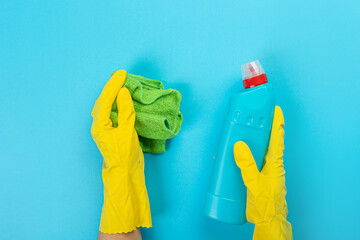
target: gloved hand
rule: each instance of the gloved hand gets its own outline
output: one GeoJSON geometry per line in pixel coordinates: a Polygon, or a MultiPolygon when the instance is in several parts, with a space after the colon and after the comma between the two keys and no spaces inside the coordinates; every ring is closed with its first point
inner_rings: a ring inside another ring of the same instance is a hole
{"type": "Polygon", "coordinates": [[[273,122],[270,140],[261,173],[258,169],[254,159],[250,150],[246,143],[239,141],[234,146],[234,155],[237,166],[240,167],[243,179],[247,189],[247,202],[246,215],[248,221],[255,224],[255,228],[253,238],[255,240],[286,240],[293,239],[291,224],[286,220],[288,212],[285,197],[287,192],[285,184],[285,172],[283,162],[284,140],[284,120],[281,108],[276,105],[273,122]]]}
{"type": "Polygon", "coordinates": [[[98,147],[104,159],[103,164],[102,175],[104,187],[104,200],[101,217],[100,227],[100,231],[104,233],[124,233],[133,231],[138,227],[152,227],[148,196],[145,184],[144,167],[144,158],[142,150],[139,144],[138,136],[134,128],[135,117],[135,113],[131,97],[129,92],[126,88],[122,88],[126,78],[126,71],[120,70],[113,75],[105,86],[92,111],[93,121],[91,130],[92,136],[98,147]],[[112,105],[116,98],[118,110],[118,127],[114,128],[110,119],[110,114],[112,105]]]}

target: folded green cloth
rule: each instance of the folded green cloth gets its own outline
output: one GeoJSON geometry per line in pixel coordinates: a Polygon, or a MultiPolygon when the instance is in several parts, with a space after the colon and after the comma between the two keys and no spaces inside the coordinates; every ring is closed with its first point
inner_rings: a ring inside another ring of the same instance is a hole
{"type": "MultiPolygon", "coordinates": [[[[181,94],[177,90],[171,89],[165,90],[162,82],[127,73],[124,86],[128,89],[132,97],[135,111],[135,128],[139,136],[140,145],[144,152],[155,153],[162,153],[166,151],[166,140],[171,138],[177,135],[181,127],[182,121],[182,115],[180,111],[181,94]]],[[[115,101],[112,107],[110,118],[112,120],[114,128],[118,126],[117,117],[117,106],[115,101]]]]}

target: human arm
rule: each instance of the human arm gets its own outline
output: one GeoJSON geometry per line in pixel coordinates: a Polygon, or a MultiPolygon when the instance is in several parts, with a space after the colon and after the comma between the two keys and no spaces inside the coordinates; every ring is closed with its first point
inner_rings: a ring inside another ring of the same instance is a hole
{"type": "Polygon", "coordinates": [[[287,191],[285,184],[285,172],[283,162],[284,140],[284,119],[281,108],[276,105],[269,144],[261,173],[258,169],[254,159],[250,150],[246,143],[239,141],[234,146],[234,155],[236,163],[241,170],[242,176],[247,189],[247,205],[246,212],[247,220],[255,225],[253,240],[293,240],[291,224],[286,219],[288,214],[287,203],[285,198],[287,191]]]}
{"type": "Polygon", "coordinates": [[[99,232],[98,236],[98,240],[142,240],[141,232],[139,228],[137,228],[137,229],[131,232],[126,233],[122,233],[110,234],[104,233],[100,231],[99,232]]]}
{"type": "Polygon", "coordinates": [[[126,78],[126,71],[120,70],[115,73],[106,84],[92,111],[93,121],[91,129],[91,134],[103,157],[102,177],[104,186],[104,200],[100,222],[99,237],[110,237],[119,236],[118,240],[130,235],[135,237],[137,232],[140,234],[139,227],[152,227],[149,201],[145,184],[144,167],[144,158],[142,150],[139,144],[138,136],[134,127],[135,117],[135,112],[130,94],[127,89],[122,87],[126,78]],[[116,100],[118,108],[118,127],[114,128],[110,119],[110,115],[112,104],[116,100]],[[130,234],[125,233],[134,232],[130,234]]]}

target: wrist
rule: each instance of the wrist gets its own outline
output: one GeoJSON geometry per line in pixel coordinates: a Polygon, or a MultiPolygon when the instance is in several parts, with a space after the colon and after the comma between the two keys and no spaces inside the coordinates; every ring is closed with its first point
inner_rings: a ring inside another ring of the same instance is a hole
{"type": "Polygon", "coordinates": [[[291,240],[293,239],[292,232],[292,228],[291,224],[285,219],[287,218],[282,215],[276,215],[269,221],[264,222],[260,222],[256,224],[255,225],[253,240],[291,240]]]}

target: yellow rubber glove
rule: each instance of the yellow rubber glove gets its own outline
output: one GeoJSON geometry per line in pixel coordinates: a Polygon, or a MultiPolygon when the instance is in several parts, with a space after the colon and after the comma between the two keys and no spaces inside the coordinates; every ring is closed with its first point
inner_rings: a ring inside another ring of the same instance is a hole
{"type": "Polygon", "coordinates": [[[250,150],[246,143],[239,141],[234,146],[234,155],[237,166],[240,167],[243,179],[247,189],[247,205],[246,212],[247,220],[255,225],[253,240],[293,240],[291,224],[286,220],[288,212],[285,198],[287,191],[285,184],[285,172],[283,162],[284,140],[284,119],[281,108],[276,105],[274,116],[270,140],[267,152],[264,161],[263,167],[260,173],[250,150]]]}
{"type": "Polygon", "coordinates": [[[92,112],[93,120],[91,131],[93,138],[97,145],[104,159],[103,164],[102,176],[104,187],[104,200],[101,217],[100,227],[100,231],[104,233],[124,233],[133,231],[138,227],[152,227],[150,208],[147,191],[145,184],[144,167],[144,158],[142,150],[139,144],[138,136],[134,128],[135,118],[135,113],[132,100],[129,92],[126,88],[122,88],[126,78],[126,72],[122,70],[118,70],[110,79],[105,86],[96,102],[92,112]],[[118,127],[114,128],[110,119],[110,114],[112,105],[116,98],[118,110],[118,127]]]}

